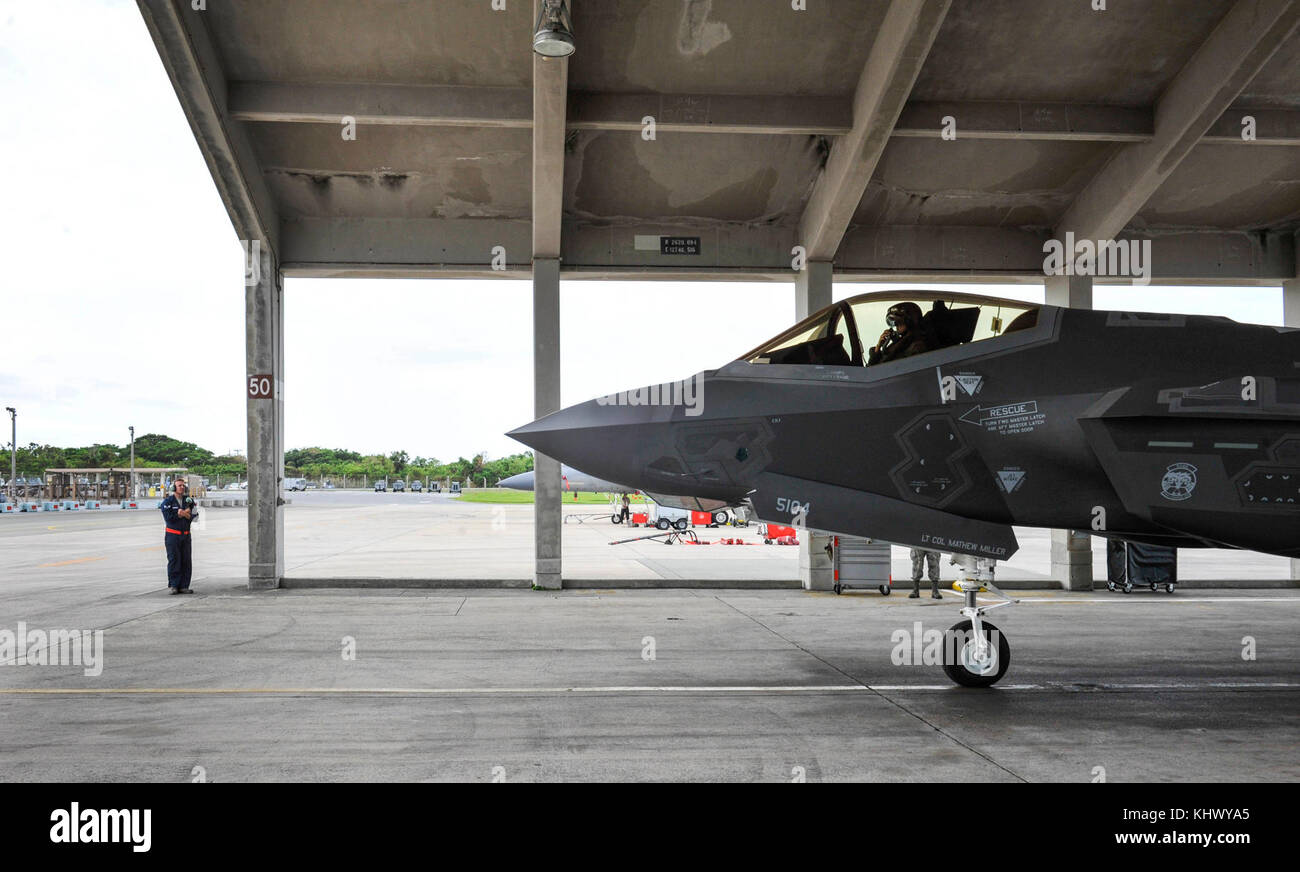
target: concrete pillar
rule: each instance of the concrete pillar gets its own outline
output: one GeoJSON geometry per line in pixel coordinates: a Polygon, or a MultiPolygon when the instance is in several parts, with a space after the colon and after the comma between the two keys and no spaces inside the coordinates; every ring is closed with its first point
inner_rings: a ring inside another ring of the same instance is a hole
{"type": "MultiPolygon", "coordinates": [[[[1300,328],[1300,277],[1283,282],[1283,296],[1284,326],[1300,328]]],[[[1291,559],[1291,580],[1300,580],[1300,560],[1291,559]]],[[[1297,260],[1297,267],[1300,268],[1300,233],[1296,235],[1297,260]]]]}
{"type": "MultiPolygon", "coordinates": [[[[1093,585],[1093,569],[1090,532],[1075,530],[1052,530],[1051,535],[1051,577],[1060,582],[1066,591],[1091,590],[1093,585]]],[[[1092,276],[1049,275],[1045,277],[1045,302],[1049,305],[1090,310],[1093,306],[1092,276]]]]}
{"type": "Polygon", "coordinates": [[[1062,583],[1063,589],[1073,591],[1088,591],[1093,589],[1093,569],[1090,531],[1083,530],[1065,530],[1053,529],[1051,533],[1051,558],[1052,578],[1062,583]]]}
{"type": "MultiPolygon", "coordinates": [[[[802,529],[799,533],[799,561],[801,582],[804,590],[832,590],[834,585],[833,564],[826,550],[831,540],[830,536],[802,529]]],[[[795,320],[801,320],[832,303],[832,263],[828,261],[809,261],[801,272],[796,273],[795,320]]],[[[809,523],[815,523],[815,516],[810,514],[809,523]]]]}
{"type": "MultiPolygon", "coordinates": [[[[533,264],[534,415],[539,417],[560,410],[560,329],[559,258],[535,258],[533,264]]],[[[535,457],[535,563],[534,588],[558,590],[562,587],[561,547],[562,517],[562,483],[559,461],[536,452],[535,457]]]]}
{"type": "Polygon", "coordinates": [[[247,259],[245,283],[246,319],[247,422],[249,590],[278,588],[284,572],[284,535],[282,488],[284,472],[284,407],[283,278],[269,248],[263,244],[247,259]],[[261,397],[262,378],[252,384],[254,376],[266,376],[271,396],[261,397]]]}
{"type": "Polygon", "coordinates": [[[801,272],[796,273],[796,282],[795,315],[796,321],[800,321],[832,303],[832,263],[828,261],[808,261],[801,272]]]}
{"type": "Polygon", "coordinates": [[[1093,309],[1093,284],[1091,276],[1047,275],[1045,279],[1045,301],[1047,305],[1081,309],[1093,309]]]}

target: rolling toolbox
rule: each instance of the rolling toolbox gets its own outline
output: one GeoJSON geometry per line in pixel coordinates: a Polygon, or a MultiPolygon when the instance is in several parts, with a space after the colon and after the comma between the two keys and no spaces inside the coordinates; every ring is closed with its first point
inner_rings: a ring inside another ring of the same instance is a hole
{"type": "Polygon", "coordinates": [[[836,595],[847,589],[862,589],[877,588],[882,595],[888,596],[892,589],[891,560],[891,545],[864,538],[837,536],[833,540],[834,589],[836,595]]]}

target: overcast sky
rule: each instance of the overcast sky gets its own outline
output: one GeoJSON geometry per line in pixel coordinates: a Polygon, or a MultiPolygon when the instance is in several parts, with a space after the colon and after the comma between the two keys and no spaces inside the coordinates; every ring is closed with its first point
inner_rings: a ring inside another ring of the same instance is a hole
{"type": "MultiPolygon", "coordinates": [[[[6,261],[0,299],[0,405],[19,408],[19,444],[126,443],[128,425],[195,442],[218,453],[245,447],[243,253],[134,2],[130,0],[0,0],[0,165],[4,192],[0,223],[6,261]]],[[[523,448],[501,434],[531,419],[531,291],[527,282],[500,281],[289,279],[286,284],[286,445],[323,445],[384,454],[396,449],[447,460],[485,450],[494,458],[523,448]]],[[[789,326],[794,317],[793,284],[565,282],[562,286],[562,402],[569,404],[625,388],[676,379],[723,364],[789,326]]],[[[1242,321],[1281,324],[1281,289],[1123,288],[1097,287],[1096,307],[1228,315],[1242,321]]],[[[986,285],[960,289],[1042,301],[1040,287],[986,285]]],[[[837,283],[836,299],[878,287],[837,283]]]]}

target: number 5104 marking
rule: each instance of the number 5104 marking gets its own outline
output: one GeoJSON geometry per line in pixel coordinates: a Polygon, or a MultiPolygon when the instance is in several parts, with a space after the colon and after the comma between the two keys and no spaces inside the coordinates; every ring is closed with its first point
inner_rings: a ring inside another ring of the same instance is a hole
{"type": "Polygon", "coordinates": [[[793,498],[779,497],[776,501],[776,507],[778,512],[788,512],[793,515],[803,514],[806,515],[810,512],[810,502],[805,503],[793,498]]]}

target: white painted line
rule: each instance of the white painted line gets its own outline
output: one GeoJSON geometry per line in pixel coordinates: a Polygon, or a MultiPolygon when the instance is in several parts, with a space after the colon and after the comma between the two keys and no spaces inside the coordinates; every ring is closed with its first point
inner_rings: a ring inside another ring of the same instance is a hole
{"type": "MultiPolygon", "coordinates": [[[[1160,593],[1160,599],[1118,595],[1114,598],[1078,599],[1026,597],[1019,599],[1019,604],[1060,604],[1065,603],[1078,604],[1115,605],[1176,605],[1180,603],[1231,603],[1235,604],[1246,603],[1273,604],[1283,603],[1300,604],[1300,596],[1290,597],[1188,597],[1177,594],[1171,595],[1160,593]]],[[[987,600],[992,603],[997,600],[987,600]]]]}
{"type": "MultiPolygon", "coordinates": [[[[366,695],[457,696],[592,694],[769,694],[945,691],[957,689],[953,684],[852,685],[743,686],[633,686],[454,688],[82,688],[2,688],[0,694],[9,696],[76,695],[310,695],[331,696],[366,695]]],[[[995,686],[997,691],[1054,691],[1071,693],[1117,691],[1230,690],[1300,690],[1300,682],[1207,682],[1203,683],[1086,684],[1031,684],[995,686]]]]}

